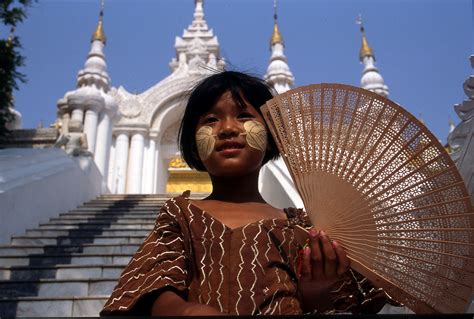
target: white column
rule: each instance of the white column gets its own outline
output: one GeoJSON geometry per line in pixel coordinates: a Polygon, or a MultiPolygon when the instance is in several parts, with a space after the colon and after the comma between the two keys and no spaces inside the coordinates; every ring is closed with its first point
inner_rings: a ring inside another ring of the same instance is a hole
{"type": "Polygon", "coordinates": [[[61,115],[61,122],[62,126],[61,130],[62,134],[67,134],[69,129],[70,115],[67,111],[63,111],[65,112],[61,115]]]}
{"type": "Polygon", "coordinates": [[[138,132],[133,135],[131,139],[130,154],[130,160],[128,165],[127,180],[127,193],[132,194],[141,193],[141,184],[143,164],[144,143],[144,139],[143,132],[138,132]]]}
{"type": "Polygon", "coordinates": [[[156,149],[154,153],[153,177],[153,186],[152,193],[154,194],[158,193],[158,188],[159,168],[161,164],[162,161],[160,157],[161,155],[161,140],[162,136],[161,136],[160,132],[157,132],[156,136],[154,136],[155,146],[156,149]]]}
{"type": "Polygon", "coordinates": [[[115,190],[115,193],[121,194],[125,193],[126,187],[126,182],[128,162],[129,146],[129,136],[127,132],[123,132],[118,135],[116,139],[115,170],[115,180],[113,181],[115,190]]]}
{"type": "Polygon", "coordinates": [[[98,116],[97,110],[96,110],[92,108],[87,110],[85,114],[84,127],[84,134],[85,132],[87,138],[88,150],[93,153],[95,152],[95,148],[97,132],[98,116]]]}
{"type": "Polygon", "coordinates": [[[117,192],[116,188],[116,184],[114,183],[116,175],[115,166],[115,140],[112,136],[112,139],[109,158],[108,161],[108,177],[107,184],[110,191],[113,194],[117,192]]]}
{"type": "Polygon", "coordinates": [[[145,193],[153,193],[154,191],[155,174],[156,156],[156,141],[154,137],[150,136],[148,152],[147,165],[146,175],[145,178],[146,182],[146,186],[144,190],[145,193]]]}
{"type": "Polygon", "coordinates": [[[111,140],[111,123],[110,116],[105,111],[101,111],[99,118],[99,122],[97,130],[96,147],[95,145],[94,159],[97,166],[103,177],[103,181],[107,181],[108,171],[108,163],[111,140]]]}
{"type": "Polygon", "coordinates": [[[141,189],[141,193],[147,193],[147,180],[149,168],[148,164],[149,152],[149,137],[145,137],[144,142],[144,148],[143,159],[142,170],[141,189]]]}
{"type": "Polygon", "coordinates": [[[80,107],[75,107],[73,109],[71,117],[71,121],[73,121],[78,122],[82,124],[83,122],[84,112],[82,108],[80,107]]]}

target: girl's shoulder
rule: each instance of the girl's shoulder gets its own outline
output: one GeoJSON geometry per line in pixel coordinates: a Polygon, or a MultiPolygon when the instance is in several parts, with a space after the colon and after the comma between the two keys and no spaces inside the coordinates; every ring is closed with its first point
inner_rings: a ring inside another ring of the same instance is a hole
{"type": "Polygon", "coordinates": [[[161,207],[161,211],[159,215],[164,212],[166,214],[170,215],[175,218],[176,218],[181,215],[182,215],[183,211],[189,208],[189,203],[190,205],[189,199],[190,193],[189,189],[181,194],[173,197],[165,201],[161,207]]]}

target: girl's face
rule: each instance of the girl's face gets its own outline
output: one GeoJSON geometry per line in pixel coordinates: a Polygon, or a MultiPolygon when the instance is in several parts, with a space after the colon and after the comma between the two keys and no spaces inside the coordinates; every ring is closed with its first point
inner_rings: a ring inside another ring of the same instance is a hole
{"type": "Polygon", "coordinates": [[[254,107],[245,100],[245,109],[235,103],[230,92],[225,92],[211,109],[200,117],[196,129],[196,141],[200,159],[210,175],[217,176],[239,176],[248,174],[260,169],[265,155],[267,143],[266,129],[264,120],[254,107]]]}

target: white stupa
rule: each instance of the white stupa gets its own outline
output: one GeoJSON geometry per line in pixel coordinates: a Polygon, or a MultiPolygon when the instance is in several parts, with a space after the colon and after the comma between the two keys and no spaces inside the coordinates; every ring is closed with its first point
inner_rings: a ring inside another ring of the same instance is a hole
{"type": "Polygon", "coordinates": [[[274,26],[272,36],[270,40],[270,45],[271,55],[266,73],[264,78],[279,94],[287,91],[293,87],[294,82],[294,78],[288,64],[288,61],[284,53],[284,42],[279,30],[278,25],[277,7],[276,0],[274,0],[274,26]]]}
{"type": "Polygon", "coordinates": [[[104,179],[107,179],[110,149],[111,145],[112,129],[113,125],[117,118],[117,104],[114,98],[109,94],[111,86],[111,81],[107,71],[107,66],[104,51],[104,47],[106,43],[106,39],[103,27],[103,15],[104,11],[102,7],[98,24],[96,29],[92,36],[91,43],[91,48],[87,58],[83,69],[79,71],[77,78],[77,88],[66,93],[63,98],[58,101],[58,119],[61,123],[62,133],[67,134],[70,121],[82,124],[87,141],[88,150],[94,154],[94,159],[97,166],[104,179]]]}
{"type": "Polygon", "coordinates": [[[388,97],[389,93],[388,86],[384,84],[384,79],[375,65],[375,56],[372,48],[370,47],[366,37],[365,30],[360,15],[357,22],[360,26],[360,30],[362,35],[362,41],[361,45],[359,58],[364,67],[362,74],[361,83],[361,87],[385,97],[388,97]]]}

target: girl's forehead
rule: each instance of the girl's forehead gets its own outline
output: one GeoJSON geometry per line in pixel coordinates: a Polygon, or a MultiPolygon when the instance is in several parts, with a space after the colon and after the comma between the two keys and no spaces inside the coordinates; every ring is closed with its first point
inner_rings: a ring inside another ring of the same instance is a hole
{"type": "Polygon", "coordinates": [[[254,109],[254,108],[247,100],[243,94],[239,94],[239,96],[235,96],[229,91],[227,91],[220,96],[210,110],[225,109],[234,109],[238,110],[247,109],[254,109]]]}

